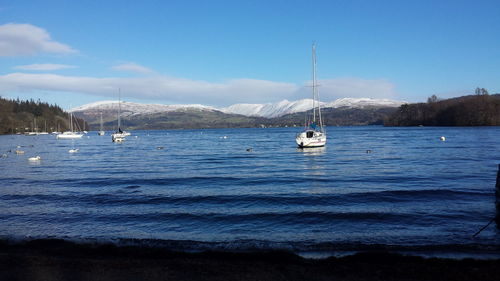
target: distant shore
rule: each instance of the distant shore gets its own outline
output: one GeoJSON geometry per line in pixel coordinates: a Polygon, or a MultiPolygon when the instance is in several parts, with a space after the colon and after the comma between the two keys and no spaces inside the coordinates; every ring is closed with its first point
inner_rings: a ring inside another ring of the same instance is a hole
{"type": "Polygon", "coordinates": [[[176,252],[157,247],[119,246],[108,244],[82,244],[56,239],[38,239],[38,240],[14,242],[10,241],[0,241],[0,280],[483,280],[500,280],[500,258],[487,260],[427,258],[403,255],[387,252],[364,252],[339,258],[313,259],[306,259],[285,251],[259,251],[242,253],[228,252],[206,252],[196,253],[176,252]]]}

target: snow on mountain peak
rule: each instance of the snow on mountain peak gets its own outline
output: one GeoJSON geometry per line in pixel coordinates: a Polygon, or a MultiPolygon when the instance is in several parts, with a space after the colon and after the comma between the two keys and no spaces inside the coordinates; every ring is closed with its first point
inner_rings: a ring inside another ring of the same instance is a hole
{"type": "MultiPolygon", "coordinates": [[[[198,104],[180,105],[145,104],[129,102],[125,102],[121,101],[121,111],[127,115],[151,114],[174,111],[191,109],[200,110],[206,110],[210,111],[217,110],[215,108],[198,104]]],[[[119,106],[118,105],[118,101],[99,101],[71,109],[70,112],[97,111],[112,110],[117,111],[119,106]]]]}
{"type": "Polygon", "coordinates": [[[324,104],[323,106],[326,107],[338,108],[343,107],[358,108],[362,108],[370,106],[379,107],[398,107],[405,102],[396,101],[387,99],[382,99],[360,98],[341,98],[329,103],[324,104]]]}
{"type": "MultiPolygon", "coordinates": [[[[282,116],[288,114],[306,111],[312,109],[313,103],[313,99],[304,99],[292,102],[285,100],[276,103],[256,104],[236,104],[220,109],[222,112],[226,113],[239,114],[248,116],[265,117],[269,118],[282,116]]],[[[342,98],[328,103],[320,102],[320,106],[323,108],[339,108],[343,107],[354,108],[377,107],[398,107],[405,102],[396,101],[387,99],[355,98],[342,98]]]]}
{"type": "MultiPolygon", "coordinates": [[[[179,105],[146,104],[127,102],[121,102],[121,111],[126,115],[153,114],[157,113],[191,109],[213,111],[215,110],[230,114],[238,114],[248,116],[272,118],[282,116],[288,114],[307,111],[311,109],[313,104],[313,99],[304,99],[295,101],[283,100],[275,103],[257,104],[236,104],[226,107],[220,109],[208,106],[197,104],[179,105]]],[[[351,108],[380,107],[399,107],[403,102],[386,99],[356,98],[341,98],[329,103],[320,102],[321,108],[340,108],[344,107],[351,108]]],[[[108,110],[118,111],[118,101],[100,101],[71,109],[71,112],[93,111],[94,112],[108,110]]]]}

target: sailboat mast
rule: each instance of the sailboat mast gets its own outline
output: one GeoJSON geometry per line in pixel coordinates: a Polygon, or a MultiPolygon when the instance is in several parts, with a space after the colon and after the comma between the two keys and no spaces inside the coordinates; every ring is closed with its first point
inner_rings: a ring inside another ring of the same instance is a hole
{"type": "Polygon", "coordinates": [[[312,76],[312,85],[313,103],[313,122],[316,122],[316,48],[315,43],[313,43],[312,50],[312,69],[313,67],[312,76]]]}
{"type": "Polygon", "coordinates": [[[70,113],[70,131],[73,132],[73,123],[72,118],[72,114],[70,111],[69,115],[70,113]]]}
{"type": "Polygon", "coordinates": [[[118,131],[120,131],[121,125],[121,90],[119,87],[119,101],[118,106],[119,104],[118,119],[118,131]]]}
{"type": "Polygon", "coordinates": [[[319,90],[317,84],[317,78],[316,74],[317,68],[316,53],[316,49],[314,45],[314,69],[315,85],[315,91],[317,106],[318,115],[319,119],[319,123],[321,131],[324,132],[323,125],[322,117],[321,112],[321,108],[319,96],[319,90]]]}
{"type": "Polygon", "coordinates": [[[103,131],[103,125],[102,112],[100,112],[100,131],[103,131]]]}

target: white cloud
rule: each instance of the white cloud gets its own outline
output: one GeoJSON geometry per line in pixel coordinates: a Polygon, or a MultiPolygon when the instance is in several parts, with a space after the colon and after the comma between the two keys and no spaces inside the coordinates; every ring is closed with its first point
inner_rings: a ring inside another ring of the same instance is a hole
{"type": "Polygon", "coordinates": [[[24,70],[43,71],[49,71],[65,69],[71,68],[75,68],[76,67],[71,65],[57,64],[32,64],[30,65],[24,65],[16,66],[15,69],[24,70]]]}
{"type": "Polygon", "coordinates": [[[339,78],[322,80],[318,81],[321,99],[327,101],[345,97],[356,98],[366,97],[375,98],[392,98],[396,97],[395,85],[387,80],[381,79],[375,79],[371,80],[351,77],[349,78],[339,78]]]}
{"type": "Polygon", "coordinates": [[[30,24],[20,24],[10,23],[8,24],[0,25],[0,56],[12,56],[33,55],[42,52],[61,54],[67,54],[76,53],[77,51],[69,46],[52,40],[50,35],[46,30],[30,24]]]}
{"type": "Polygon", "coordinates": [[[100,78],[56,75],[57,74],[39,74],[14,73],[0,76],[0,93],[35,91],[48,91],[75,92],[98,96],[115,98],[120,87],[123,96],[138,99],[154,99],[180,103],[201,103],[215,105],[227,105],[239,102],[259,102],[280,100],[288,97],[299,89],[295,84],[260,80],[246,79],[239,79],[229,80],[223,83],[215,83],[163,76],[136,78],[100,78]]]}
{"type": "Polygon", "coordinates": [[[150,74],[154,73],[154,71],[146,67],[139,65],[135,63],[122,63],[124,64],[117,65],[112,67],[112,69],[122,71],[126,71],[133,72],[141,74],[150,74]]]}
{"type": "MultiPolygon", "coordinates": [[[[309,89],[305,87],[300,87],[293,83],[289,83],[250,79],[235,79],[217,83],[164,76],[159,76],[132,78],[101,78],[47,74],[12,73],[0,77],[0,93],[28,92],[33,91],[49,91],[72,92],[109,98],[116,98],[119,87],[124,98],[155,100],[173,103],[198,103],[217,106],[225,106],[237,103],[263,103],[276,102],[285,99],[298,99],[309,98],[309,89]]],[[[361,97],[378,98],[396,98],[393,84],[384,80],[367,80],[356,78],[339,78],[341,79],[320,80],[320,94],[321,100],[327,102],[346,97],[357,98],[361,97]]]]}

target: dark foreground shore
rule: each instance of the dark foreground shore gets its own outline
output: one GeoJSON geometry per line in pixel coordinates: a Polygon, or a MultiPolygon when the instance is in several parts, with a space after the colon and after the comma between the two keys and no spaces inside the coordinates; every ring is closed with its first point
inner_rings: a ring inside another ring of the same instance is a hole
{"type": "Polygon", "coordinates": [[[0,240],[0,280],[174,280],[483,280],[500,280],[500,260],[482,260],[466,259],[460,260],[416,257],[382,252],[361,253],[339,258],[315,259],[305,259],[291,253],[280,251],[244,253],[215,252],[193,253],[172,252],[164,249],[147,247],[119,247],[108,244],[78,244],[61,240],[44,239],[14,243],[0,240]]]}

